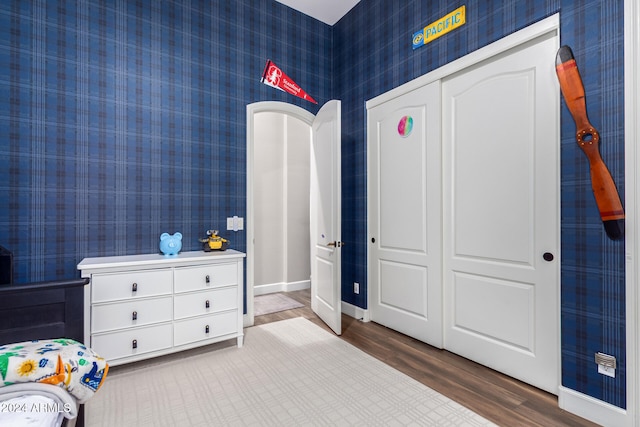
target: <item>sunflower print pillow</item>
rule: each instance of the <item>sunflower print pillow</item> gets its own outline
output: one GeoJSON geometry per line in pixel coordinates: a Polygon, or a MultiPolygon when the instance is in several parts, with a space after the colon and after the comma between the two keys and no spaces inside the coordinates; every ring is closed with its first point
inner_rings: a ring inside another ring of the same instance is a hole
{"type": "Polygon", "coordinates": [[[86,402],[99,389],[107,375],[109,367],[105,360],[98,355],[91,349],[72,339],[60,338],[62,339],[29,341],[0,346],[0,387],[6,386],[16,383],[36,382],[51,384],[64,388],[81,403],[86,402]]]}

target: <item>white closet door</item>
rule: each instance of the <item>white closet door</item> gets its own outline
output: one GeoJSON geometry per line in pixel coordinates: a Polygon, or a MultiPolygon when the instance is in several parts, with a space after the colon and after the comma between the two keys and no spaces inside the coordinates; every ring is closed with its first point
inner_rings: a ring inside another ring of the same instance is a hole
{"type": "Polygon", "coordinates": [[[554,70],[554,60],[558,45],[557,37],[546,36],[462,71],[442,83],[443,105],[443,141],[444,219],[445,347],[449,350],[557,395],[559,382],[559,327],[558,314],[559,274],[559,92],[554,70]]]}
{"type": "Polygon", "coordinates": [[[372,320],[438,347],[442,347],[441,208],[440,87],[437,81],[375,107],[368,112],[369,200],[369,307],[372,320]]]}

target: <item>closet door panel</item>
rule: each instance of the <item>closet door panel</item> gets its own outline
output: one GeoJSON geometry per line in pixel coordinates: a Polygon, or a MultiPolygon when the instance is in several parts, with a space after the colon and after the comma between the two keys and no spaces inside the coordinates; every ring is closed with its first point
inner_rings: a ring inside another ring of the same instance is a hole
{"type": "Polygon", "coordinates": [[[456,353],[552,393],[558,393],[559,343],[559,146],[558,107],[559,91],[552,61],[558,48],[558,38],[550,34],[513,49],[506,54],[494,56],[443,81],[443,192],[444,198],[443,255],[445,348],[456,353]]]}
{"type": "Polygon", "coordinates": [[[440,84],[436,82],[377,106],[368,112],[369,155],[369,231],[371,240],[369,254],[370,311],[372,320],[438,347],[442,345],[441,246],[440,110],[440,84]]]}

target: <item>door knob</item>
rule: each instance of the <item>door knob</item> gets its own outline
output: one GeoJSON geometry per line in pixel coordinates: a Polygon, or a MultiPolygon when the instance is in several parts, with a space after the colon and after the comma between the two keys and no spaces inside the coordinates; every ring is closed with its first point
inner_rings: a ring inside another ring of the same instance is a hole
{"type": "Polygon", "coordinates": [[[545,252],[543,255],[543,259],[548,262],[550,262],[554,260],[554,256],[553,254],[549,252],[545,252]]]}

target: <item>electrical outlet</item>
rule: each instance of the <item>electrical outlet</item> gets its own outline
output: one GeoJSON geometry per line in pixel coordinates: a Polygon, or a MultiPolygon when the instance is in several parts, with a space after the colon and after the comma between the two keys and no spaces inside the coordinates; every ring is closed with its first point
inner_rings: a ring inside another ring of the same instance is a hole
{"type": "Polygon", "coordinates": [[[358,282],[354,282],[353,287],[354,294],[359,294],[360,290],[360,286],[358,282]]]}
{"type": "Polygon", "coordinates": [[[604,375],[614,378],[615,378],[615,368],[607,367],[602,365],[598,365],[598,373],[604,375]]]}
{"type": "Polygon", "coordinates": [[[597,364],[598,369],[598,373],[604,375],[615,378],[616,362],[616,357],[599,352],[595,354],[595,360],[597,364]]]}

